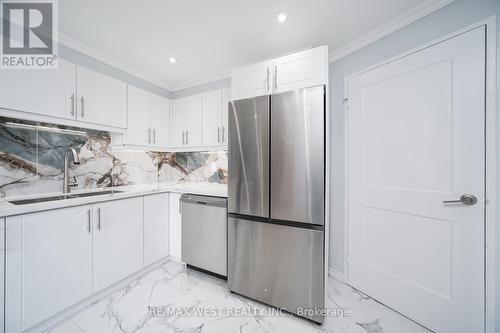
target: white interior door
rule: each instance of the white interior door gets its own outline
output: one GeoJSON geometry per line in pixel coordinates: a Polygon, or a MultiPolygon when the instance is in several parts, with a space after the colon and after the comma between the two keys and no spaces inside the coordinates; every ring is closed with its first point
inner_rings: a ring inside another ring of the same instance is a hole
{"type": "Polygon", "coordinates": [[[349,188],[348,213],[349,219],[348,280],[351,285],[436,332],[484,332],[484,260],[485,88],[485,28],[481,27],[354,77],[348,81],[348,174],[349,188]],[[442,202],[459,199],[464,193],[478,197],[475,205],[442,202]]]}

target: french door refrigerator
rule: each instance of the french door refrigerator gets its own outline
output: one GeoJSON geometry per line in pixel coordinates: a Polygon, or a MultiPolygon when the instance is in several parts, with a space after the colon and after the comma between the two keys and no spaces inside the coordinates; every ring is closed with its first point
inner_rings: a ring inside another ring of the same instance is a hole
{"type": "Polygon", "coordinates": [[[228,287],[232,291],[321,323],[324,317],[313,311],[324,309],[325,269],[324,255],[325,241],[324,227],[325,223],[325,85],[231,102],[229,106],[229,140],[228,223],[228,287]]]}

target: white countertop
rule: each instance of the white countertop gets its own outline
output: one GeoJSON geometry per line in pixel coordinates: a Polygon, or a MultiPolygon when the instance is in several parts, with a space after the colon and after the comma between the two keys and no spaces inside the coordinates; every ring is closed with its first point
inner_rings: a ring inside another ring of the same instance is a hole
{"type": "Polygon", "coordinates": [[[167,184],[141,185],[126,186],[86,190],[72,192],[73,194],[91,192],[106,191],[111,190],[122,191],[119,193],[67,199],[20,205],[14,205],[8,201],[45,197],[49,197],[57,195],[62,195],[62,193],[54,193],[43,195],[34,195],[15,197],[0,200],[0,218],[10,216],[43,211],[82,205],[91,204],[121,199],[167,192],[196,194],[223,197],[227,197],[227,185],[223,184],[209,183],[199,183],[183,182],[185,183],[167,184]]]}

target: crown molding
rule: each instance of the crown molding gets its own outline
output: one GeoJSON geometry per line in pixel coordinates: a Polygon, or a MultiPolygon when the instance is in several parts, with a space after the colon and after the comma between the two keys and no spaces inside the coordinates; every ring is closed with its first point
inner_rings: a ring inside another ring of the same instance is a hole
{"type": "Polygon", "coordinates": [[[232,69],[229,69],[212,74],[201,76],[191,79],[183,81],[178,82],[171,85],[171,91],[176,92],[184,89],[193,87],[213,82],[224,79],[230,78],[231,76],[232,69]]]}
{"type": "Polygon", "coordinates": [[[358,50],[383,38],[438,10],[454,2],[456,0],[427,0],[403,14],[377,28],[355,40],[337,49],[330,52],[329,57],[329,63],[337,61],[353,53],[358,50]]]}
{"type": "Polygon", "coordinates": [[[117,59],[113,57],[103,53],[88,45],[79,41],[74,38],[64,34],[58,33],[58,42],[59,44],[72,49],[83,54],[108,65],[117,69],[125,72],[138,78],[158,86],[171,92],[172,88],[170,84],[153,75],[144,72],[117,59]]]}

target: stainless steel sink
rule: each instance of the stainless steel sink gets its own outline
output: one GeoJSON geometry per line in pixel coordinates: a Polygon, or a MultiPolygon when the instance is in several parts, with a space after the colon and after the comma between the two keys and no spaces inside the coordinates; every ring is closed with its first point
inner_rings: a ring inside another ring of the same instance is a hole
{"type": "Polygon", "coordinates": [[[99,191],[82,193],[78,193],[46,197],[27,199],[8,201],[15,205],[21,205],[46,202],[52,201],[63,200],[82,197],[86,197],[104,195],[119,193],[123,191],[111,190],[107,190],[105,191],[99,191]]]}

